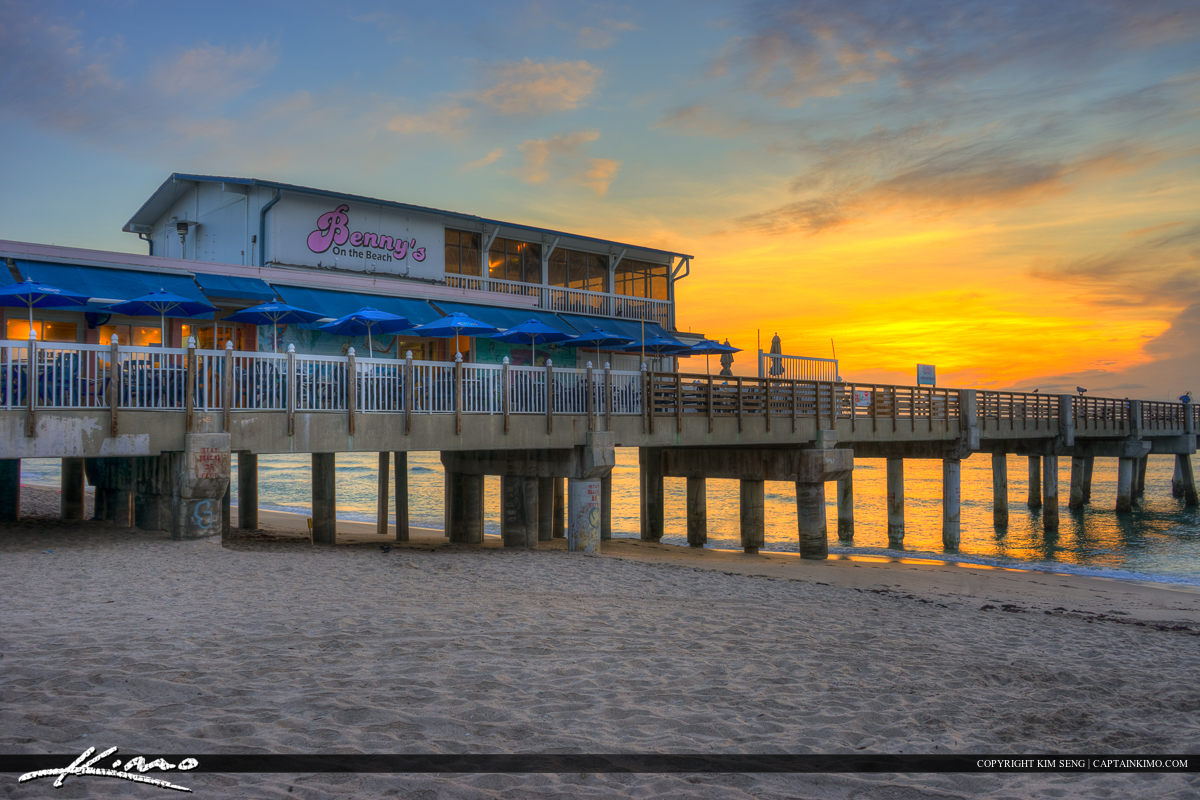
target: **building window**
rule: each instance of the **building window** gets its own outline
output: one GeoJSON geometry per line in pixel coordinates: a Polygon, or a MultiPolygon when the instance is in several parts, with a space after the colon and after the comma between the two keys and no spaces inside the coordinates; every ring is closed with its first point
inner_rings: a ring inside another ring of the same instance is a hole
{"type": "Polygon", "coordinates": [[[205,350],[223,350],[227,341],[233,341],[236,350],[242,350],[246,349],[243,345],[242,331],[230,325],[217,325],[214,338],[214,326],[211,322],[207,324],[201,323],[195,325],[187,324],[181,324],[181,338],[185,347],[189,337],[195,336],[197,343],[197,348],[205,350]]]}
{"type": "Polygon", "coordinates": [[[480,234],[452,229],[445,229],[445,272],[449,273],[478,276],[481,270],[480,243],[480,234]]]}
{"type": "Polygon", "coordinates": [[[594,292],[606,292],[608,259],[605,255],[559,248],[551,254],[549,265],[549,284],[594,292]]]}
{"type": "MultiPolygon", "coordinates": [[[[68,321],[42,320],[33,320],[33,328],[39,342],[51,341],[66,342],[77,342],[77,323],[68,321]]],[[[27,318],[18,319],[10,318],[6,320],[6,339],[27,341],[29,337],[30,325],[27,318]]]]}
{"type": "Polygon", "coordinates": [[[100,325],[99,330],[99,344],[110,344],[112,335],[116,334],[118,338],[118,344],[126,346],[141,346],[162,345],[160,326],[110,325],[100,325]]]}
{"type": "Polygon", "coordinates": [[[621,295],[665,300],[669,299],[669,265],[626,259],[617,264],[616,275],[616,293],[621,295]]]}
{"type": "Polygon", "coordinates": [[[528,283],[541,283],[541,248],[539,244],[500,238],[495,238],[489,250],[489,278],[528,283]]]}

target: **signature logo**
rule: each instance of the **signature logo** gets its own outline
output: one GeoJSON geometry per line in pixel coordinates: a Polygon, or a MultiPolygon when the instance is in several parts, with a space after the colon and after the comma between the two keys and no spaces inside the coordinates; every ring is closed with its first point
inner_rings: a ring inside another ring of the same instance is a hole
{"type": "Polygon", "coordinates": [[[166,780],[144,775],[151,770],[167,771],[174,770],[187,771],[195,768],[200,764],[196,758],[184,758],[177,765],[161,758],[147,762],[143,756],[136,756],[123,762],[121,758],[114,759],[110,768],[96,766],[117,751],[118,747],[112,747],[94,756],[97,748],[89,747],[67,767],[60,769],[47,769],[26,773],[18,778],[19,783],[55,776],[54,787],[61,787],[67,777],[73,775],[111,777],[157,786],[162,788],[191,793],[190,788],[174,784],[166,780]]]}

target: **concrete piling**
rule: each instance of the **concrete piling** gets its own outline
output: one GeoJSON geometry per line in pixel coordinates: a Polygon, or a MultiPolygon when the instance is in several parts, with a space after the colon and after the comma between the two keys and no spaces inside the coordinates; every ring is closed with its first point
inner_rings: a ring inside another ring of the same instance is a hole
{"type": "Polygon", "coordinates": [[[1186,454],[1177,454],[1176,459],[1176,467],[1180,474],[1182,494],[1186,507],[1196,507],[1198,503],[1196,483],[1190,456],[1186,454]]]}
{"type": "Polygon", "coordinates": [[[828,539],[825,510],[825,494],[823,482],[798,482],[796,484],[797,519],[800,555],[806,559],[824,559],[828,557],[828,539]]]}
{"type": "Polygon", "coordinates": [[[238,528],[246,530],[255,530],[259,527],[258,510],[258,459],[256,454],[241,450],[238,454],[238,479],[239,493],[238,516],[238,528]]]}
{"type": "Polygon", "coordinates": [[[1043,469],[1043,529],[1049,532],[1058,531],[1060,522],[1058,496],[1058,455],[1045,455],[1043,469]]]}
{"type": "Polygon", "coordinates": [[[377,509],[376,534],[382,536],[388,534],[389,520],[390,459],[388,451],[378,452],[377,509]]]}
{"type": "Polygon", "coordinates": [[[1086,456],[1084,459],[1083,476],[1082,491],[1082,501],[1085,505],[1090,503],[1092,480],[1095,460],[1093,456],[1086,456]]]}
{"type": "Polygon", "coordinates": [[[943,542],[943,547],[946,552],[958,552],[961,534],[961,460],[956,458],[946,458],[942,460],[943,468],[943,524],[942,528],[943,542]]]}
{"type": "Polygon", "coordinates": [[[687,541],[690,547],[703,547],[707,541],[706,482],[703,477],[686,477],[686,521],[687,541]]]}
{"type": "Polygon", "coordinates": [[[1041,472],[1041,460],[1039,456],[1028,456],[1028,490],[1027,507],[1031,510],[1036,510],[1042,508],[1042,493],[1043,495],[1041,472]]]}
{"type": "Polygon", "coordinates": [[[393,470],[395,475],[394,486],[395,495],[394,500],[396,519],[396,531],[395,540],[399,542],[409,541],[410,532],[409,527],[408,473],[407,464],[407,453],[402,451],[394,451],[393,456],[393,470]]]}
{"type": "Polygon", "coordinates": [[[600,478],[601,509],[600,526],[600,537],[601,541],[611,540],[612,536],[612,481],[611,472],[600,478]]]}
{"type": "Polygon", "coordinates": [[[538,509],[537,536],[539,542],[551,541],[553,536],[554,488],[554,478],[537,478],[538,509]]]}
{"type": "Polygon", "coordinates": [[[1118,461],[1118,486],[1116,506],[1116,511],[1123,513],[1131,511],[1133,498],[1133,478],[1136,459],[1121,457],[1118,461]]]}
{"type": "Polygon", "coordinates": [[[1148,465],[1148,455],[1138,458],[1135,466],[1133,494],[1136,499],[1144,498],[1146,473],[1148,465]]]}
{"type": "Polygon", "coordinates": [[[565,517],[566,511],[565,478],[558,477],[554,479],[552,537],[558,539],[565,538],[565,517]]]}
{"type": "Polygon", "coordinates": [[[764,514],[765,492],[765,481],[756,479],[741,479],[740,485],[741,539],[741,544],[745,553],[752,554],[757,553],[765,541],[765,518],[764,514]]]}
{"type": "Polygon", "coordinates": [[[600,481],[596,480],[569,478],[568,486],[569,521],[567,535],[569,552],[593,555],[599,553],[600,531],[600,481]]]}
{"type": "Polygon", "coordinates": [[[65,521],[76,521],[84,519],[85,494],[85,485],[84,462],[82,458],[63,458],[61,468],[61,497],[60,516],[65,521]]]}
{"type": "Polygon", "coordinates": [[[639,459],[641,490],[641,529],[640,538],[644,541],[661,541],[664,529],[664,490],[661,451],[657,448],[639,448],[639,459]]]}
{"type": "Polygon", "coordinates": [[[993,518],[994,526],[1000,528],[1007,527],[1009,518],[1008,497],[1007,453],[1002,452],[991,454],[993,493],[993,518]]]}
{"type": "Polygon", "coordinates": [[[312,534],[314,543],[332,545],[336,543],[336,459],[334,453],[311,453],[312,473],[312,534]]]}
{"type": "Polygon", "coordinates": [[[14,522],[18,520],[20,511],[20,459],[0,459],[0,521],[9,521],[14,522]]]}
{"type": "Polygon", "coordinates": [[[1071,512],[1077,512],[1082,510],[1084,505],[1083,492],[1085,465],[1085,459],[1081,457],[1071,457],[1071,479],[1069,493],[1068,507],[1071,512]]]}
{"type": "Polygon", "coordinates": [[[837,488],[838,539],[841,543],[848,543],[852,541],[854,536],[854,496],[853,479],[852,474],[840,479],[836,482],[837,488]]]}
{"type": "Polygon", "coordinates": [[[448,533],[448,537],[451,542],[467,544],[481,544],[483,540],[484,502],[484,476],[480,474],[454,472],[451,487],[454,509],[452,518],[453,527],[448,533]]]}
{"type": "Polygon", "coordinates": [[[904,511],[904,463],[902,458],[888,458],[886,467],[887,485],[887,501],[888,523],[887,531],[889,548],[898,549],[903,549],[903,544],[905,532],[904,511]]]}
{"type": "Polygon", "coordinates": [[[517,475],[501,475],[501,533],[504,546],[518,548],[533,548],[537,546],[537,485],[536,478],[529,478],[517,475]]]}

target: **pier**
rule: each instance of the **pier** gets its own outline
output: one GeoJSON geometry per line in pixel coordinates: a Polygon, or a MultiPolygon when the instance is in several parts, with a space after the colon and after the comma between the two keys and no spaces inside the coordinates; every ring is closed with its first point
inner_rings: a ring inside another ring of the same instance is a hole
{"type": "Polygon", "coordinates": [[[663,477],[687,478],[687,543],[700,548],[706,543],[705,480],[718,477],[741,481],[741,547],[750,554],[762,546],[764,480],[795,483],[800,555],[816,559],[827,557],[826,491],[837,492],[837,539],[853,542],[854,458],[887,459],[888,546],[904,546],[904,461],[939,458],[943,466],[943,547],[956,552],[960,539],[961,460],[976,452],[992,454],[994,524],[1007,525],[1010,491],[1006,455],[1028,457],[1027,505],[1040,509],[1046,530],[1058,529],[1064,493],[1069,514],[1089,503],[1094,459],[1119,459],[1116,513],[1129,513],[1144,491],[1145,460],[1150,453],[1176,455],[1175,493],[1191,506],[1198,502],[1190,455],[1196,451],[1197,409],[1187,403],[809,380],[621,370],[590,364],[580,368],[368,358],[234,351],[30,341],[0,341],[0,521],[19,516],[19,459],[62,458],[62,517],[82,518],[84,478],[96,489],[96,517],[186,538],[221,535],[233,527],[257,528],[257,456],[278,453],[311,453],[314,542],[334,543],[336,453],[378,452],[381,494],[379,531],[387,532],[387,474],[396,470],[397,541],[408,538],[406,452],[440,451],[446,472],[446,534],[453,542],[481,542],[485,475],[500,475],[504,546],[526,548],[563,534],[576,552],[594,552],[611,533],[607,512],[615,447],[638,447],[641,476],[641,538],[655,542],[663,537],[663,477]],[[229,483],[233,454],[239,463],[239,519],[230,520],[229,483]],[[1064,492],[1058,485],[1058,459],[1071,458],[1071,484],[1064,492]]]}

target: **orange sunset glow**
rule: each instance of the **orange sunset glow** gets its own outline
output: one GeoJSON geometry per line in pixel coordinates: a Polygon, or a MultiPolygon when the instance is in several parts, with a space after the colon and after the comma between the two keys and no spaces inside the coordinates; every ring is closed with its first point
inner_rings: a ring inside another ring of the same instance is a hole
{"type": "Polygon", "coordinates": [[[873,0],[616,5],[466,3],[467,11],[410,6],[395,12],[357,7],[280,17],[264,7],[217,3],[179,27],[165,8],[139,3],[103,11],[73,4],[13,1],[0,10],[0,42],[12,66],[3,80],[5,152],[22,154],[7,166],[0,238],[139,252],[145,245],[119,228],[167,173],[250,176],[463,212],[691,254],[690,274],[676,285],[677,327],[738,345],[734,372],[755,374],[755,349],[777,332],[787,354],[837,358],[847,381],[914,383],[916,363],[935,364],[940,385],[1173,398],[1200,385],[1200,124],[1200,5],[1182,0],[1122,3],[877,2],[873,0]]]}

